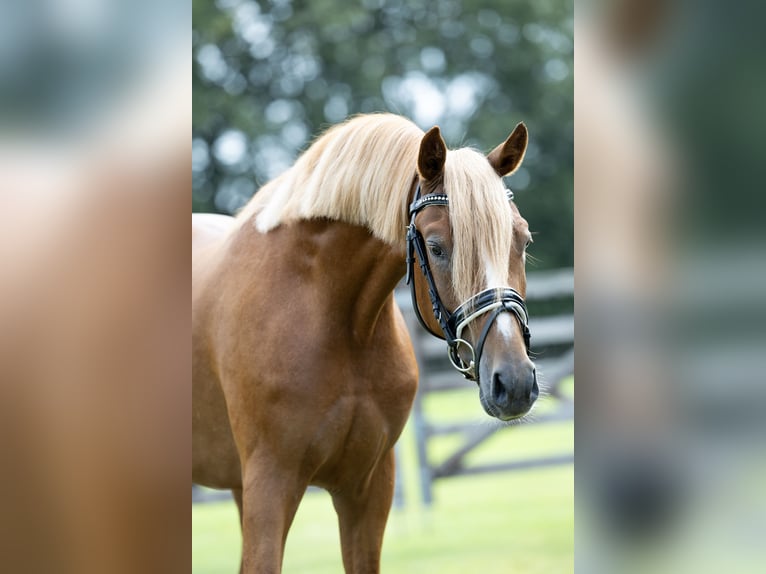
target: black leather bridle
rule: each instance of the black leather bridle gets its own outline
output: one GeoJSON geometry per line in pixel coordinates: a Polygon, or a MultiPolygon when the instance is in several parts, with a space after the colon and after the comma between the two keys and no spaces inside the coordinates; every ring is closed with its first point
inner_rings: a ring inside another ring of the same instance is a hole
{"type": "MultiPolygon", "coordinates": [[[[501,313],[507,312],[512,313],[520,324],[527,353],[530,347],[530,333],[528,327],[528,314],[524,300],[518,292],[510,287],[486,289],[471,297],[450,313],[441,300],[429,265],[424,238],[415,225],[415,217],[424,208],[435,205],[449,206],[448,196],[441,194],[432,194],[421,197],[421,189],[418,183],[413,200],[409,207],[410,222],[406,234],[407,256],[406,283],[410,285],[413,308],[420,323],[429,333],[446,341],[448,345],[448,355],[452,364],[466,379],[478,382],[479,376],[478,368],[486,339],[493,323],[501,313]],[[413,276],[415,252],[419,261],[419,265],[425,278],[434,315],[442,330],[442,334],[433,331],[422,318],[417,301],[415,283],[413,276]],[[463,330],[473,321],[486,313],[490,313],[474,348],[462,335],[463,330]],[[467,364],[459,355],[460,346],[466,347],[470,353],[471,357],[467,364]]],[[[509,201],[513,199],[512,191],[506,188],[506,194],[509,201]]]]}

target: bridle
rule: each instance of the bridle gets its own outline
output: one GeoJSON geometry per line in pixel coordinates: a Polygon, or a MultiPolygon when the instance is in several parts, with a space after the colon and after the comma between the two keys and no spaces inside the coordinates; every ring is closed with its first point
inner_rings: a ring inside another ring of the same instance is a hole
{"type": "MultiPolygon", "coordinates": [[[[421,197],[421,187],[418,183],[412,203],[409,207],[410,222],[406,233],[407,257],[406,283],[411,286],[412,305],[419,322],[429,333],[446,341],[448,345],[448,355],[452,364],[466,379],[478,382],[479,377],[478,368],[485,342],[492,325],[502,312],[512,313],[520,324],[527,353],[530,347],[530,334],[528,326],[528,314],[524,300],[518,292],[510,287],[486,289],[471,297],[460,305],[452,312],[447,309],[441,300],[429,265],[424,238],[415,225],[415,217],[421,210],[434,205],[449,206],[449,197],[443,194],[432,194],[421,197]],[[424,320],[419,310],[413,273],[415,258],[416,252],[420,268],[425,278],[434,315],[442,330],[442,334],[433,331],[424,320]],[[486,313],[490,313],[474,348],[462,335],[465,328],[471,323],[486,313]],[[459,356],[459,350],[462,345],[470,352],[470,359],[467,363],[459,356]]],[[[509,201],[513,199],[513,192],[506,188],[506,194],[509,201]]]]}

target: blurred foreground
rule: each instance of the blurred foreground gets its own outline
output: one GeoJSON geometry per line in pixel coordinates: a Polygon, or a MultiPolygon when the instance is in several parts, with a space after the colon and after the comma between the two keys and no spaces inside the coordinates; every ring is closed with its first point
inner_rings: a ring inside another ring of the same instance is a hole
{"type": "Polygon", "coordinates": [[[752,2],[728,3],[659,1],[580,2],[576,15],[576,313],[578,397],[576,411],[576,571],[585,573],[660,572],[757,572],[766,564],[766,439],[766,269],[763,182],[764,112],[757,103],[765,101],[763,4],[752,2]]]}
{"type": "Polygon", "coordinates": [[[180,4],[136,2],[18,3],[3,11],[0,30],[0,463],[0,559],[3,572],[169,572],[189,570],[188,508],[189,444],[189,275],[188,234],[191,102],[188,77],[189,8],[180,4]]]}

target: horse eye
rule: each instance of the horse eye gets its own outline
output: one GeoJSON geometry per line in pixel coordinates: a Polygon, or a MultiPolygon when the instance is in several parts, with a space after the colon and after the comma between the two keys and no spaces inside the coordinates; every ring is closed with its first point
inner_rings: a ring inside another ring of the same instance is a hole
{"type": "Polygon", "coordinates": [[[435,244],[430,244],[429,247],[431,254],[435,257],[440,258],[444,257],[444,252],[440,246],[435,244]]]}

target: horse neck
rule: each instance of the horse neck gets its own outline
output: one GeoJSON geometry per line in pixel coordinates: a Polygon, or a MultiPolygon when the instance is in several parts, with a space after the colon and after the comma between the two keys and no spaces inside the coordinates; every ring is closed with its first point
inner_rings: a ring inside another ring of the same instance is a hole
{"type": "Polygon", "coordinates": [[[279,257],[272,266],[282,277],[278,283],[285,283],[285,291],[301,294],[311,301],[312,310],[322,314],[325,321],[336,329],[349,329],[354,338],[365,340],[373,334],[381,312],[387,304],[392,304],[392,292],[405,271],[404,253],[373,236],[366,228],[337,221],[317,219],[300,221],[273,230],[263,237],[269,240],[268,257],[279,257]]]}

